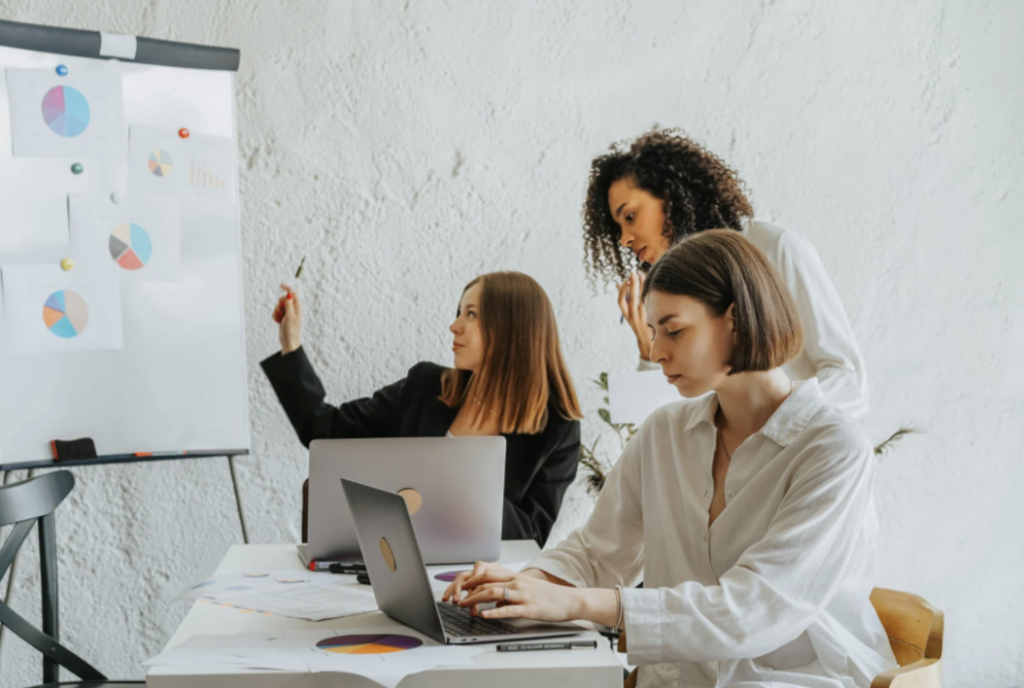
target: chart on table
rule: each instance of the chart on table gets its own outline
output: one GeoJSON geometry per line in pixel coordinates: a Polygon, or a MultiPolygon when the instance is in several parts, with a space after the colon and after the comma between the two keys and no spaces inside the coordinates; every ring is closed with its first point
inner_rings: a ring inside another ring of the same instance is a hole
{"type": "Polygon", "coordinates": [[[42,105],[42,114],[46,123],[53,132],[63,137],[70,138],[77,136],[84,132],[89,125],[91,113],[88,101],[80,91],[70,86],[56,86],[48,91],[43,98],[42,105]]]}
{"type": "Polygon", "coordinates": [[[84,331],[88,324],[89,316],[88,307],[84,299],[74,291],[68,290],[61,290],[55,292],[48,297],[43,308],[43,320],[50,332],[59,337],[66,339],[74,338],[84,331]]]}
{"type": "Polygon", "coordinates": [[[362,634],[352,635],[336,636],[319,641],[315,647],[328,652],[344,654],[384,654],[404,651],[416,648],[422,645],[422,640],[409,636],[390,634],[362,634]]]}
{"type": "Polygon", "coordinates": [[[161,149],[157,149],[151,153],[148,159],[148,166],[150,171],[154,176],[161,177],[166,177],[170,175],[173,163],[173,159],[168,151],[161,149]]]}
{"type": "Polygon", "coordinates": [[[133,271],[143,268],[151,259],[153,250],[150,235],[143,227],[135,223],[124,223],[114,228],[109,238],[109,249],[111,257],[122,268],[133,271]]]}

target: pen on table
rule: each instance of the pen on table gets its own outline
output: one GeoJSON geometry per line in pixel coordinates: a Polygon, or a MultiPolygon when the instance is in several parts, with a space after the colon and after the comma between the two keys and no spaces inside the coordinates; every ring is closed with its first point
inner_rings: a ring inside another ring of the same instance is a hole
{"type": "Polygon", "coordinates": [[[371,585],[370,579],[367,572],[362,572],[357,575],[357,582],[360,584],[371,585]]]}
{"type": "Polygon", "coordinates": [[[333,567],[358,568],[365,571],[365,563],[358,561],[346,561],[324,560],[312,560],[309,567],[311,571],[328,571],[333,567]]]}
{"type": "Polygon", "coordinates": [[[136,457],[151,457],[174,456],[186,455],[186,451],[163,451],[159,452],[135,452],[134,455],[136,457]]]}
{"type": "Polygon", "coordinates": [[[295,274],[295,278],[298,279],[302,273],[305,259],[305,255],[301,261],[299,266],[295,274]]]}
{"type": "Polygon", "coordinates": [[[367,573],[365,565],[357,562],[334,562],[328,567],[330,572],[336,574],[358,575],[367,573]]]}
{"type": "Polygon", "coordinates": [[[596,639],[587,641],[570,641],[546,643],[521,643],[497,644],[497,651],[502,652],[535,651],[558,650],[596,649],[597,645],[596,639]]]}

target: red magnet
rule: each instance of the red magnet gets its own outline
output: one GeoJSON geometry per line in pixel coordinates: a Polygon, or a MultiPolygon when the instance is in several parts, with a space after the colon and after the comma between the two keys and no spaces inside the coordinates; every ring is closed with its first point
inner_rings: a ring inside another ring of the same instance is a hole
{"type": "Polygon", "coordinates": [[[183,139],[187,139],[190,135],[189,129],[185,128],[181,128],[178,132],[179,136],[183,139]]]}

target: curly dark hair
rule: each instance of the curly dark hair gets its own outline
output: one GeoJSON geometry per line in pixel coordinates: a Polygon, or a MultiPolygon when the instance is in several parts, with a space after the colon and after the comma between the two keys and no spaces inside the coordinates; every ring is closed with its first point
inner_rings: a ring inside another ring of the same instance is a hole
{"type": "MultiPolygon", "coordinates": [[[[619,245],[622,230],[613,219],[608,202],[609,187],[617,180],[628,177],[640,188],[663,201],[666,219],[664,232],[673,245],[690,234],[716,228],[740,230],[742,219],[753,217],[753,208],[745,192],[745,184],[724,161],[676,129],[655,128],[632,142],[620,142],[609,147],[611,151],[592,160],[583,217],[586,251],[585,262],[589,279],[595,290],[599,279],[611,282],[623,280],[636,265],[633,253],[619,245]]],[[[645,263],[638,268],[645,269],[651,267],[645,263]]]]}

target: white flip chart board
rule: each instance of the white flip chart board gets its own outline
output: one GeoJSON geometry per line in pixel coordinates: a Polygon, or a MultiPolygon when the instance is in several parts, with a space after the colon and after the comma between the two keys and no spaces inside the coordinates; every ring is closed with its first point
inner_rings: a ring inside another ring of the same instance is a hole
{"type": "MultiPolygon", "coordinates": [[[[0,275],[5,265],[51,267],[70,256],[84,269],[118,270],[130,258],[136,262],[120,277],[120,349],[114,336],[97,338],[99,349],[52,349],[63,344],[55,338],[39,351],[11,353],[12,338],[23,348],[58,329],[30,289],[21,288],[15,296],[30,300],[27,312],[40,314],[12,324],[26,329],[15,338],[10,315],[0,299],[0,464],[49,459],[51,440],[92,437],[100,455],[191,450],[220,450],[237,455],[249,446],[241,264],[235,90],[238,51],[133,38],[114,41],[97,33],[0,22],[0,253],[0,275]],[[134,220],[117,212],[129,207],[167,219],[144,250],[132,245],[143,259],[164,267],[151,281],[134,255],[116,262],[113,248],[134,242],[134,220]],[[145,175],[165,175],[179,184],[159,202],[146,203],[149,180],[145,175]],[[89,200],[76,206],[91,212],[82,238],[73,242],[69,197],[89,200]],[[84,244],[90,232],[102,234],[110,249],[90,252],[84,244]],[[130,135],[139,132],[141,144],[154,150],[132,151],[130,135]],[[149,157],[163,147],[163,160],[149,168],[149,157]],[[117,43],[119,60],[100,56],[117,43]],[[90,101],[73,113],[74,99],[90,101]],[[89,89],[107,89],[96,97],[89,89]],[[200,202],[189,202],[193,189],[200,202]],[[178,135],[186,127],[190,138],[178,135]]],[[[75,344],[76,333],[71,329],[60,336],[75,344]]]]}

